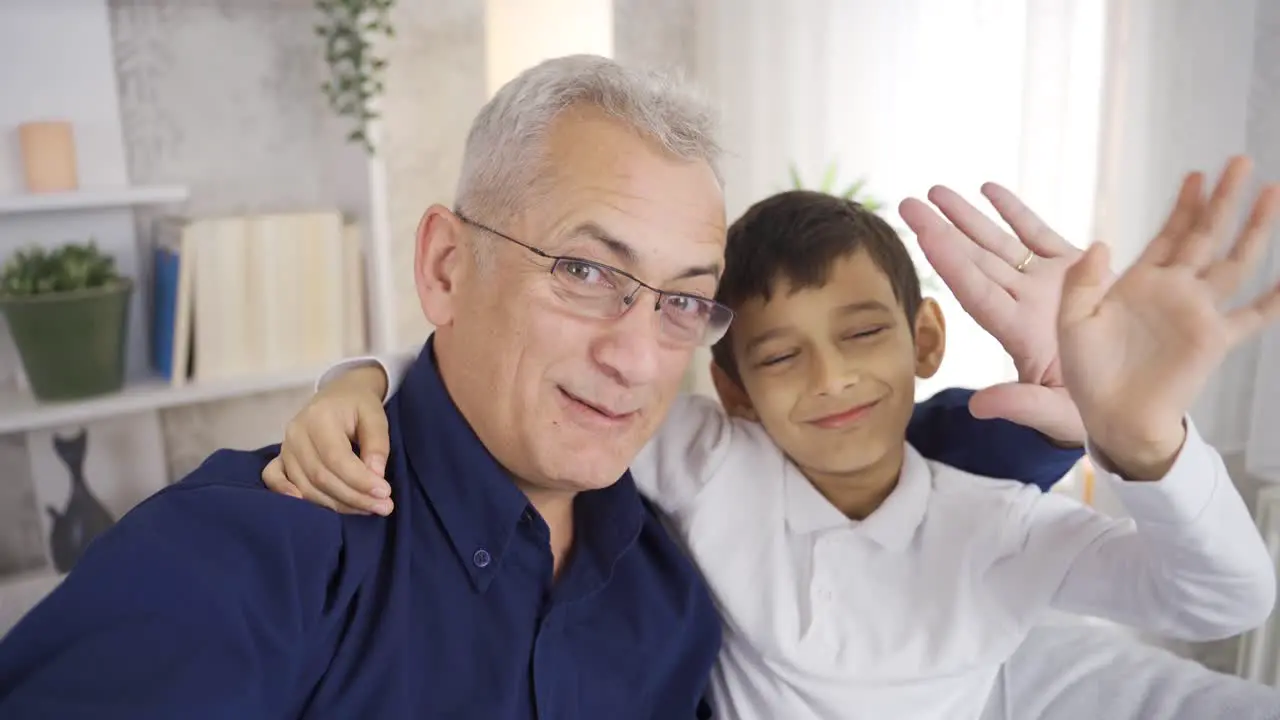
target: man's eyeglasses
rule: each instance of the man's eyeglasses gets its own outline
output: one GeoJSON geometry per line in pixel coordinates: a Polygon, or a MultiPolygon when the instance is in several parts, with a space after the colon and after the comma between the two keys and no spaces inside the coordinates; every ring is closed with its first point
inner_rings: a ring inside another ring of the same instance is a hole
{"type": "Polygon", "coordinates": [[[552,255],[501,232],[469,218],[456,210],[455,215],[466,224],[519,246],[527,251],[552,262],[550,269],[553,289],[572,309],[586,316],[604,319],[617,319],[635,304],[642,288],[651,291],[656,298],[654,310],[659,313],[661,333],[672,343],[682,345],[712,345],[725,335],[734,313],[727,307],[712,300],[694,295],[669,292],[657,289],[620,270],[601,263],[574,257],[552,255]]]}

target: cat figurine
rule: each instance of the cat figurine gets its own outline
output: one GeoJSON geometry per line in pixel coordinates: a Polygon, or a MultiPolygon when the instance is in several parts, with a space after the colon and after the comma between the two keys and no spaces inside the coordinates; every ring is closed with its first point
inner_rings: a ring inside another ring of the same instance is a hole
{"type": "Polygon", "coordinates": [[[71,476],[71,490],[66,508],[61,512],[52,506],[46,507],[51,519],[50,546],[53,561],[58,573],[68,573],[93,540],[112,526],[115,521],[87,486],[83,471],[87,447],[87,429],[82,429],[78,434],[70,438],[54,437],[53,443],[56,454],[67,466],[71,476]]]}

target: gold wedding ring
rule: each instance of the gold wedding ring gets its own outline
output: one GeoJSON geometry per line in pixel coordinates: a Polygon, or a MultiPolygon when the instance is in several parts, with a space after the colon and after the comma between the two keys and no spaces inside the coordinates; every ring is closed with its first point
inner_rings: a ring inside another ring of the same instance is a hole
{"type": "Polygon", "coordinates": [[[1032,262],[1037,257],[1035,251],[1029,251],[1027,255],[1020,263],[1015,266],[1015,270],[1022,273],[1032,262]]]}

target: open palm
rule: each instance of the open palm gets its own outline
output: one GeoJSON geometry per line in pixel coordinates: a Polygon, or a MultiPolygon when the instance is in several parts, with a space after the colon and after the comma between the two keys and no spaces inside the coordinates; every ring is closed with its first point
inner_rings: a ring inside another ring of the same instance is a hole
{"type": "Polygon", "coordinates": [[[1207,204],[1201,199],[1199,175],[1189,176],[1169,220],[1137,261],[1113,283],[1109,277],[1106,246],[1095,245],[1066,273],[1057,327],[1062,373],[1090,437],[1106,447],[1143,447],[1175,437],[1180,442],[1180,424],[1216,367],[1233,347],[1280,315],[1280,287],[1272,287],[1250,303],[1233,310],[1221,309],[1260,258],[1280,203],[1280,188],[1272,186],[1260,192],[1249,219],[1225,257],[1216,257],[1228,234],[1249,169],[1248,161],[1236,158],[1228,166],[1207,204]]]}
{"type": "Polygon", "coordinates": [[[1010,191],[991,182],[981,188],[985,197],[1015,232],[1011,235],[952,190],[938,185],[927,196],[944,217],[916,198],[903,201],[899,213],[916,234],[922,251],[965,311],[1000,343],[1015,363],[1019,380],[979,390],[970,401],[970,409],[977,418],[1004,418],[1038,430],[1063,442],[1083,443],[1084,431],[1080,416],[1065,387],[1058,357],[1057,319],[1065,274],[1082,253],[1056,233],[1010,191]]]}
{"type": "Polygon", "coordinates": [[[1090,431],[1113,432],[1099,418],[1119,417],[1121,425],[1155,432],[1153,417],[1169,418],[1170,408],[1186,409],[1230,348],[1275,316],[1280,295],[1271,291],[1247,306],[1226,314],[1219,309],[1257,262],[1279,201],[1275,187],[1261,192],[1248,223],[1227,257],[1214,261],[1249,171],[1247,159],[1230,162],[1211,198],[1206,202],[1201,174],[1187,175],[1171,214],[1141,257],[1118,282],[1108,268],[1106,248],[1100,246],[1084,257],[1008,190],[989,182],[981,191],[1014,232],[1010,234],[945,186],[932,188],[928,197],[945,219],[924,202],[908,198],[898,208],[930,262],[961,305],[1012,356],[1019,380],[978,391],[969,407],[976,417],[1000,417],[1031,427],[1063,442],[1083,442],[1086,429],[1078,402],[1084,401],[1094,419],[1090,431]],[[1140,416],[1116,416],[1115,409],[1122,405],[1140,416]]]}

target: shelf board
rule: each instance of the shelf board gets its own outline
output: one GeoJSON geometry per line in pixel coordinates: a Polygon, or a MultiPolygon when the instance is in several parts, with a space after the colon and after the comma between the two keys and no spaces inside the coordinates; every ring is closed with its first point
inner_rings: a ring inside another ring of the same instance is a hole
{"type": "Polygon", "coordinates": [[[181,202],[186,200],[189,194],[188,188],[181,186],[139,186],[135,187],[84,189],[69,192],[0,196],[0,216],[37,213],[68,212],[181,202]]]}
{"type": "Polygon", "coordinates": [[[307,387],[319,377],[327,365],[323,367],[213,381],[193,383],[174,388],[167,380],[157,377],[130,384],[117,393],[74,401],[56,402],[42,402],[11,385],[0,387],[0,434],[26,432],[91,422],[114,416],[238,397],[264,392],[307,387]]]}

